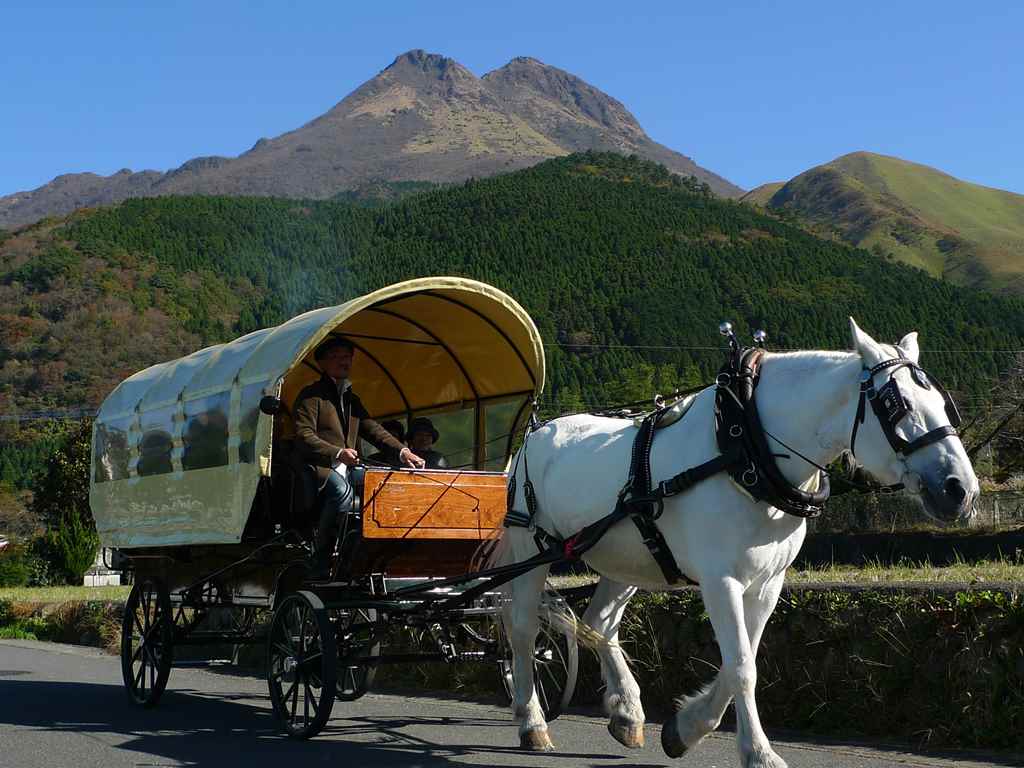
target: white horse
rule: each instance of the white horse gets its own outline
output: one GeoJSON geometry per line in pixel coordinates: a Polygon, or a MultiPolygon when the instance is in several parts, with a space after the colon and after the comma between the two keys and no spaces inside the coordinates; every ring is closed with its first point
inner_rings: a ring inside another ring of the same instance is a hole
{"type": "MultiPolygon", "coordinates": [[[[773,751],[762,728],[755,703],[756,655],[764,627],[778,600],[786,572],[804,541],[806,522],[742,493],[727,473],[720,473],[665,501],[664,514],[656,521],[682,572],[699,584],[721,653],[722,665],[712,684],[687,699],[663,726],[662,745],[669,757],[679,757],[716,729],[729,703],[736,699],[739,758],[744,768],[785,768],[785,762],[773,751]]],[[[756,399],[764,429],[823,467],[848,450],[858,406],[862,371],[899,356],[918,362],[917,332],[904,336],[897,348],[877,343],[849,319],[855,353],[812,351],[764,355],[756,399]]],[[[531,434],[527,443],[529,475],[538,497],[537,525],[554,535],[567,538],[611,512],[627,476],[636,428],[632,421],[578,414],[553,420],[531,434]]],[[[642,747],[645,717],[637,684],[617,643],[619,625],[628,602],[638,587],[659,590],[670,588],[635,526],[626,519],[611,528],[583,558],[602,577],[582,621],[604,639],[596,646],[606,687],[604,698],[611,735],[628,747],[642,747]]],[[[942,523],[970,516],[979,485],[960,439],[953,433],[902,456],[893,449],[870,406],[856,436],[856,460],[882,484],[902,484],[922,499],[926,512],[942,523]]],[[[533,682],[533,650],[538,627],[538,606],[548,569],[542,566],[515,579],[503,618],[514,653],[514,708],[524,749],[553,750],[533,682]]],[[[713,412],[715,395],[712,387],[699,394],[685,418],[657,433],[650,459],[653,484],[718,455],[713,412]]],[[[911,408],[897,427],[908,441],[950,425],[942,394],[913,369],[897,366],[878,371],[872,378],[877,387],[894,377],[911,408]]],[[[522,561],[538,552],[532,532],[524,528],[507,528],[493,559],[499,563],[522,561]]],[[[777,462],[789,483],[813,491],[818,470],[795,455],[777,462]]],[[[522,463],[517,460],[517,489],[513,508],[525,511],[522,463]]]]}

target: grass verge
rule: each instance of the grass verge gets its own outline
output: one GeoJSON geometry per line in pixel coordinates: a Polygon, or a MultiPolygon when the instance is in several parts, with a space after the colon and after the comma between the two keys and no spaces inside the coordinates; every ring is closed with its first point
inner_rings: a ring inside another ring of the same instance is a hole
{"type": "Polygon", "coordinates": [[[123,602],[97,600],[50,603],[22,601],[16,602],[0,597],[0,639],[18,639],[41,640],[102,647],[113,653],[118,651],[120,639],[120,623],[123,602]]]}
{"type": "Polygon", "coordinates": [[[57,604],[71,601],[82,602],[109,601],[125,601],[131,590],[130,586],[89,587],[81,586],[56,586],[54,587],[22,587],[0,588],[0,600],[38,604],[57,604]]]}

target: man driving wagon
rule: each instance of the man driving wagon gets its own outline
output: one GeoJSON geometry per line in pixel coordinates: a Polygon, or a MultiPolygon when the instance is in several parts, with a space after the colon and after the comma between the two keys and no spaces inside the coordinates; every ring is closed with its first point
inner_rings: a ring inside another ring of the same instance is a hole
{"type": "Polygon", "coordinates": [[[354,495],[346,470],[360,462],[357,446],[360,437],[382,451],[388,449],[396,454],[403,465],[413,468],[423,468],[426,462],[370,417],[358,396],[353,392],[349,378],[354,357],[354,345],[343,337],[332,337],[318,346],[313,356],[324,372],[321,378],[301,391],[296,400],[293,412],[300,456],[315,468],[320,494],[320,510],[315,541],[316,555],[314,578],[328,576],[332,535],[337,521],[352,510],[354,495]]]}

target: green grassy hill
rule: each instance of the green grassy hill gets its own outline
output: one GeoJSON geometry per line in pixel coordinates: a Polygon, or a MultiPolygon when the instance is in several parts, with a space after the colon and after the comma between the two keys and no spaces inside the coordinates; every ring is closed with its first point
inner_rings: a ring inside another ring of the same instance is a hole
{"type": "MultiPolygon", "coordinates": [[[[727,317],[744,333],[764,326],[774,347],[847,347],[847,315],[881,338],[892,339],[917,328],[925,350],[1024,348],[1024,302],[934,280],[925,273],[834,241],[824,240],[746,205],[713,197],[705,187],[643,160],[587,153],[554,160],[528,170],[418,194],[378,209],[350,203],[257,198],[179,197],[140,199],[40,223],[0,237],[0,416],[49,409],[94,408],[119,380],[138,369],[287,319],[312,307],[334,304],[396,281],[429,274],[465,275],[486,281],[512,294],[532,313],[548,343],[549,379],[545,408],[561,410],[630,399],[708,378],[722,361],[716,325],[727,317]]],[[[986,390],[1001,368],[996,355],[926,355],[925,362],[955,390],[986,390]]],[[[16,422],[0,421],[8,437],[16,422]]]]}
{"type": "Polygon", "coordinates": [[[956,282],[1018,293],[1024,291],[1024,196],[964,182],[932,168],[896,158],[859,151],[811,169],[784,184],[767,184],[750,192],[743,199],[771,209],[790,211],[824,231],[833,231],[846,241],[926,270],[930,274],[956,282]]]}

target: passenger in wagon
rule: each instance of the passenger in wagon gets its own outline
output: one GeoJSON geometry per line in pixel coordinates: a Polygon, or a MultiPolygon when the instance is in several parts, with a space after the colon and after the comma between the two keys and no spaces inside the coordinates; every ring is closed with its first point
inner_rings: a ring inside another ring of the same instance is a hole
{"type": "Polygon", "coordinates": [[[371,418],[357,395],[352,390],[349,378],[355,351],[351,342],[341,337],[331,337],[316,349],[314,357],[324,371],[321,379],[302,390],[297,397],[293,410],[298,446],[303,459],[314,467],[319,481],[321,506],[316,536],[317,559],[314,578],[328,575],[333,531],[338,520],[351,511],[354,496],[347,474],[348,468],[360,462],[356,446],[360,436],[380,450],[392,448],[404,465],[421,469],[426,462],[371,418]]]}
{"type": "Polygon", "coordinates": [[[424,459],[427,468],[436,468],[441,469],[449,467],[446,457],[432,448],[439,437],[439,433],[429,418],[423,417],[417,417],[411,422],[409,430],[409,444],[416,454],[424,459]]]}

